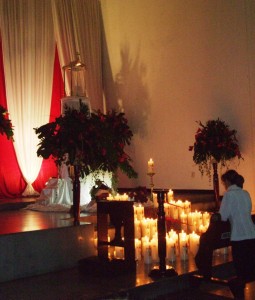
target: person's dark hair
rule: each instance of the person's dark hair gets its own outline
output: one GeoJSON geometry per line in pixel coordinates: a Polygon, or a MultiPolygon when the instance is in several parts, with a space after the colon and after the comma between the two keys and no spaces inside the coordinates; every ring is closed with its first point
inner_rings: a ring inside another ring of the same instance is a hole
{"type": "Polygon", "coordinates": [[[228,170],[221,176],[221,180],[224,182],[228,181],[232,185],[234,184],[238,186],[239,187],[243,188],[244,181],[244,177],[236,172],[235,170],[228,170]]]}

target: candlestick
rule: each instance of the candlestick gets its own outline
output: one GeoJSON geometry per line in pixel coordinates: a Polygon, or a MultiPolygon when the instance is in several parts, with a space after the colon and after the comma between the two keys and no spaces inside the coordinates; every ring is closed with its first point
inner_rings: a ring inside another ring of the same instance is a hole
{"type": "Polygon", "coordinates": [[[151,190],[150,199],[153,203],[153,187],[154,189],[153,176],[155,175],[154,168],[154,163],[152,159],[152,157],[148,162],[148,170],[147,174],[150,178],[150,188],[151,190]]]}

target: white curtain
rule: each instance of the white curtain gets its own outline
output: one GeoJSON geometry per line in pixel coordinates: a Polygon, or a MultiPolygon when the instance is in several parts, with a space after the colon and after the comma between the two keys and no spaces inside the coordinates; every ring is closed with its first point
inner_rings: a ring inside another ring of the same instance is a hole
{"type": "Polygon", "coordinates": [[[76,59],[76,52],[80,54],[81,61],[87,66],[87,90],[92,109],[103,109],[102,78],[102,67],[101,63],[102,59],[101,38],[101,29],[100,4],[98,0],[52,0],[52,9],[55,33],[61,67],[63,67],[76,59]]]}
{"type": "Polygon", "coordinates": [[[24,193],[25,197],[36,193],[31,185],[35,180],[40,170],[42,160],[36,156],[37,146],[39,141],[33,129],[46,123],[49,121],[52,87],[55,44],[51,5],[51,0],[1,0],[0,5],[0,26],[2,39],[5,79],[8,108],[14,127],[15,133],[14,138],[15,140],[14,145],[19,165],[23,175],[28,185],[24,193]]]}

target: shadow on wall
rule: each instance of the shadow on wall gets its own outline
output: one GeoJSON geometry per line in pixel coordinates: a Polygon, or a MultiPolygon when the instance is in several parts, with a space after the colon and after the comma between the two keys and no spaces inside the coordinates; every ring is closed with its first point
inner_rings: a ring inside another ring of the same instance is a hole
{"type": "Polygon", "coordinates": [[[135,134],[139,134],[140,137],[143,138],[147,135],[147,124],[148,116],[150,112],[150,103],[148,95],[148,89],[144,80],[146,73],[146,69],[145,65],[140,62],[139,51],[133,60],[130,54],[129,47],[125,45],[126,46],[121,47],[120,56],[121,54],[121,66],[120,70],[116,76],[115,81],[115,88],[117,99],[117,106],[119,110],[125,112],[128,118],[130,126],[135,134]]]}
{"type": "Polygon", "coordinates": [[[139,50],[134,60],[130,55],[129,47],[126,45],[120,46],[121,66],[117,75],[113,78],[111,65],[103,20],[101,9],[100,11],[102,46],[103,84],[104,91],[106,102],[106,108],[110,109],[114,108],[119,110],[125,112],[127,119],[128,117],[129,124],[134,134],[138,134],[143,139],[147,134],[147,122],[150,111],[150,103],[148,95],[148,89],[145,82],[146,68],[140,61],[139,50]]]}

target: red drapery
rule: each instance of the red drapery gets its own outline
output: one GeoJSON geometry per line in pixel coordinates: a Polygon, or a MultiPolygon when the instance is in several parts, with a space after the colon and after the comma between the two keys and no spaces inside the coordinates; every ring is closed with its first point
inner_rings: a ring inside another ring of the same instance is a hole
{"type": "MultiPolygon", "coordinates": [[[[20,197],[26,186],[25,182],[17,162],[16,155],[14,150],[13,143],[4,136],[0,135],[0,198],[11,198],[20,197]]],[[[53,121],[56,117],[60,115],[60,100],[63,94],[63,82],[57,49],[55,55],[53,82],[52,95],[50,117],[49,121],[53,121]]],[[[51,177],[57,176],[57,169],[52,159],[43,160],[43,162],[37,178],[33,184],[34,189],[40,192],[44,186],[46,181],[51,177]]],[[[6,92],[5,87],[4,75],[3,60],[1,39],[0,41],[0,104],[7,108],[6,92]]],[[[14,141],[15,139],[15,123],[14,126],[14,141]]]]}

